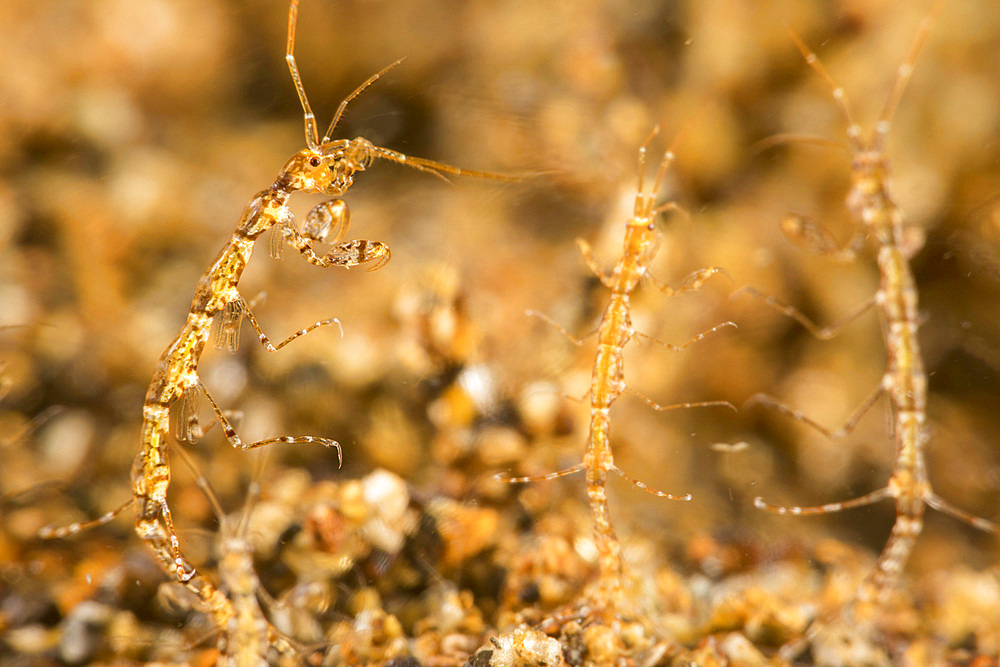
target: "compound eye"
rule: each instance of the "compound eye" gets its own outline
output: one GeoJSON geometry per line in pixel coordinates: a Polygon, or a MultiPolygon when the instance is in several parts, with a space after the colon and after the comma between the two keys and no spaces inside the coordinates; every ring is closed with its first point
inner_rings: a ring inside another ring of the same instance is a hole
{"type": "Polygon", "coordinates": [[[314,156],[309,159],[309,163],[311,167],[316,167],[320,166],[321,162],[320,158],[314,156]]]}

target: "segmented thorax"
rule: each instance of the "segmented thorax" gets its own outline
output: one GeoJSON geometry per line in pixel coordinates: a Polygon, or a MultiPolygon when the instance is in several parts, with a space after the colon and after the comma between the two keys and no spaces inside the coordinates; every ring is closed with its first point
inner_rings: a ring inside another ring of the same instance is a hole
{"type": "Polygon", "coordinates": [[[231,535],[224,538],[222,545],[224,552],[220,565],[221,582],[232,604],[234,613],[227,625],[226,645],[228,657],[227,665],[267,665],[266,658],[269,644],[268,637],[269,625],[258,603],[257,594],[260,584],[253,565],[253,546],[246,535],[231,535]]]}
{"type": "MultiPolygon", "coordinates": [[[[287,191],[276,187],[272,187],[257,194],[246,207],[236,229],[237,235],[233,241],[223,249],[222,254],[234,254],[230,247],[234,249],[241,241],[239,235],[245,236],[247,240],[253,241],[274,224],[285,220],[288,215],[287,202],[290,196],[287,191]]],[[[249,261],[249,252],[244,249],[245,260],[249,261]]]]}
{"type": "Polygon", "coordinates": [[[896,443],[908,445],[906,455],[915,457],[917,444],[924,435],[924,415],[926,400],[926,381],[917,338],[918,316],[918,296],[904,249],[905,243],[902,213],[889,194],[889,166],[883,152],[874,148],[857,153],[853,167],[852,188],[847,201],[851,213],[857,217],[876,244],[880,278],[880,286],[877,299],[884,324],[889,361],[885,382],[894,410],[896,443]]]}

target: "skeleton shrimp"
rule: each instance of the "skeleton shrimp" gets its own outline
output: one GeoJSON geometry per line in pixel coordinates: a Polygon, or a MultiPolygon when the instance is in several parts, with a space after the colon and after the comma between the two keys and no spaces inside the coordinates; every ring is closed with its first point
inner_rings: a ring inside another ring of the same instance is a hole
{"type": "MultiPolygon", "coordinates": [[[[685,501],[691,500],[691,494],[673,495],[654,489],[627,474],[615,464],[610,445],[610,407],[626,388],[624,377],[624,349],[634,336],[646,336],[633,328],[630,317],[630,295],[644,278],[648,278],[657,288],[670,296],[697,289],[712,275],[725,272],[717,267],[703,268],[688,275],[676,289],[660,283],[647,271],[658,249],[660,238],[655,222],[658,215],[667,211],[684,212],[676,202],[669,202],[656,206],[656,196],[665,175],[675,158],[674,150],[680,134],[664,153],[651,190],[646,191],[643,180],[647,145],[659,131],[656,127],[638,151],[639,178],[633,213],[626,223],[622,254],[610,275],[601,268],[588,243],[579,238],[577,242],[587,266],[611,292],[596,335],[598,342],[589,392],[590,402],[590,420],[587,451],[582,462],[562,471],[536,477],[509,477],[498,473],[497,478],[510,483],[521,483],[548,480],[585,470],[588,496],[592,514],[599,569],[598,600],[612,609],[621,595],[623,569],[621,547],[612,525],[606,489],[609,472],[616,473],[638,488],[663,498],[685,501]]],[[[660,411],[691,407],[724,406],[736,409],[727,401],[711,401],[661,406],[633,390],[648,406],[660,411]]],[[[720,329],[736,325],[731,322],[725,322],[695,336],[681,345],[661,344],[671,350],[678,351],[720,329]]],[[[545,316],[531,311],[557,328],[575,344],[582,343],[545,316]]]]}
{"type": "MultiPolygon", "coordinates": [[[[869,235],[874,241],[880,277],[878,291],[859,310],[833,325],[822,329],[793,308],[750,288],[743,288],[777,310],[797,320],[815,336],[825,340],[837,334],[841,328],[874,306],[880,317],[888,359],[886,370],[879,384],[837,431],[830,431],[799,412],[764,394],[752,398],[804,423],[831,438],[842,438],[852,431],[860,419],[882,395],[887,393],[891,412],[891,432],[895,442],[895,461],[887,486],[854,499],[812,507],[780,507],[755,498],[756,508],[782,515],[816,515],[864,506],[892,497],[896,505],[896,518],[887,542],[858,594],[858,602],[883,601],[887,592],[895,586],[922,529],[925,504],[985,531],[997,532],[998,525],[958,509],[933,492],[927,474],[924,449],[928,436],[926,422],[927,381],[917,335],[919,322],[918,295],[909,260],[920,248],[919,236],[904,225],[903,214],[890,195],[890,171],[885,146],[892,117],[913,70],[914,63],[944,2],[938,0],[921,22],[870,139],[866,141],[852,115],[842,88],[836,84],[820,61],[799,36],[790,30],[793,40],[807,62],[828,85],[847,128],[848,147],[852,156],[851,187],[846,200],[849,213],[858,222],[855,236],[841,247],[825,227],[791,214],[782,223],[783,230],[794,242],[813,252],[838,261],[852,261],[869,235]]],[[[778,135],[778,139],[831,143],[824,139],[778,135]]]]}
{"type": "Polygon", "coordinates": [[[163,569],[193,591],[210,611],[220,627],[225,625],[234,612],[231,602],[183,557],[166,495],[171,477],[168,455],[169,412],[172,405],[180,400],[184,438],[193,439],[199,432],[192,407],[200,396],[205,396],[232,447],[248,450],[275,443],[316,443],[335,448],[341,458],[340,444],[330,439],[311,436],[279,436],[248,443],[241,441],[228,417],[204,387],[198,373],[199,361],[216,317],[222,325],[215,343],[235,348],[239,325],[245,315],[267,351],[274,352],[317,328],[338,323],[336,319],[323,320],[300,330],[274,346],[266,336],[237,287],[256,242],[269,228],[277,234],[277,247],[283,241],[297,250],[308,263],[324,268],[366,266],[369,271],[383,267],[390,258],[389,246],[379,241],[343,240],[350,222],[346,202],[337,198],[316,206],[308,215],[300,233],[287,203],[294,192],[341,196],[351,187],[355,173],[365,171],[377,157],[443,177],[447,174],[515,181],[520,177],[466,170],[373,145],[366,138],[331,139],[348,103],[401,61],[396,61],[366,80],[342,101],[322,139],[293,55],[299,0],[290,1],[285,59],[304,113],[306,146],[288,159],[273,183],[249,201],[231,237],[199,282],[184,327],[160,357],[144,400],[140,450],[132,469],[133,499],[94,521],[41,530],[40,537],[60,538],[109,521],[130,507],[134,507],[136,532],[150,547],[163,569]],[[334,230],[333,246],[324,254],[318,254],[312,245],[323,240],[334,230]]]}
{"type": "Polygon", "coordinates": [[[269,649],[273,647],[282,655],[292,656],[298,650],[294,643],[272,626],[265,616],[258,597],[267,595],[254,568],[254,546],[249,534],[252,512],[260,493],[259,473],[255,475],[248,489],[243,509],[236,521],[226,515],[210,482],[183,447],[178,447],[178,453],[195,476],[197,484],[202,490],[220,524],[219,555],[218,569],[221,589],[232,605],[233,614],[225,626],[218,628],[220,632],[219,648],[226,659],[220,663],[232,667],[267,666],[269,649]]]}

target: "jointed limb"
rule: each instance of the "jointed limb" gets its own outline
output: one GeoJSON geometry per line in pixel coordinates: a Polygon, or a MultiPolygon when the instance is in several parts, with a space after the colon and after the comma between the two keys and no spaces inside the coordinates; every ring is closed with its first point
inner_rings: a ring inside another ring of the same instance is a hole
{"type": "Polygon", "coordinates": [[[596,329],[579,338],[574,336],[563,327],[553,320],[547,315],[541,312],[529,309],[525,311],[525,315],[538,318],[561,333],[573,344],[579,347],[588,339],[592,337],[598,333],[599,329],[596,329]]]}
{"type": "Polygon", "coordinates": [[[815,255],[820,256],[839,263],[846,263],[854,260],[863,243],[864,237],[863,229],[859,229],[851,240],[843,247],[839,244],[827,228],[804,217],[792,214],[784,216],[781,222],[781,228],[784,234],[796,245],[815,255]]]}
{"type": "Polygon", "coordinates": [[[648,406],[657,411],[668,411],[676,409],[682,409],[698,407],[727,407],[735,412],[737,409],[733,404],[727,401],[721,400],[682,403],[667,405],[660,405],[639,392],[627,386],[628,391],[636,396],[648,406]]]}
{"type": "Polygon", "coordinates": [[[282,436],[265,439],[245,444],[239,437],[228,418],[203,385],[201,385],[201,390],[211,406],[225,433],[227,439],[234,448],[248,450],[272,444],[281,443],[290,444],[313,443],[336,448],[338,455],[338,465],[342,464],[342,453],[341,446],[334,440],[312,436],[282,436]]]}
{"type": "Polygon", "coordinates": [[[552,480],[578,472],[584,469],[584,463],[579,463],[567,468],[556,472],[533,476],[524,476],[514,477],[510,476],[506,473],[495,473],[494,479],[508,483],[515,484],[540,482],[552,480]]]}
{"type": "Polygon", "coordinates": [[[719,267],[707,267],[694,271],[682,279],[678,287],[673,288],[666,284],[661,282],[649,273],[646,276],[656,288],[668,296],[676,296],[682,293],[699,289],[712,275],[719,274],[732,281],[732,279],[726,271],[719,267]]]}
{"type": "Polygon", "coordinates": [[[290,224],[283,224],[280,231],[285,241],[294,248],[311,264],[325,268],[336,266],[347,268],[361,265],[370,264],[366,270],[372,271],[382,267],[388,262],[391,257],[389,246],[379,241],[353,240],[339,243],[322,256],[318,255],[313,248],[312,241],[303,235],[290,224]]]}
{"type": "Polygon", "coordinates": [[[649,486],[624,472],[621,468],[615,465],[611,469],[638,489],[659,497],[671,500],[688,501],[692,500],[692,495],[689,493],[678,495],[666,493],[649,486]]]}
{"type": "Polygon", "coordinates": [[[892,490],[888,487],[884,487],[873,492],[851,500],[817,506],[784,506],[774,505],[766,502],[759,496],[754,499],[754,506],[758,509],[776,514],[801,516],[823,514],[835,512],[865,506],[893,496],[892,490]]]}
{"type": "Polygon", "coordinates": [[[953,505],[936,494],[932,493],[927,493],[924,499],[927,504],[933,508],[945,514],[949,515],[978,529],[988,532],[996,534],[1000,533],[1000,525],[993,522],[976,516],[953,505]]]}
{"type": "Polygon", "coordinates": [[[54,539],[63,538],[108,523],[125,511],[133,506],[135,499],[130,499],[118,507],[93,520],[82,522],[77,522],[64,526],[46,526],[39,530],[38,537],[42,539],[54,539]]]}
{"type": "Polygon", "coordinates": [[[682,344],[677,345],[661,341],[642,332],[638,331],[632,332],[637,336],[662,346],[672,351],[682,351],[690,345],[697,342],[721,329],[729,327],[737,328],[737,325],[731,321],[726,321],[702,332],[694,336],[682,344]]]}
{"type": "Polygon", "coordinates": [[[839,321],[825,327],[820,327],[795,308],[759,291],[755,288],[748,286],[736,290],[729,299],[735,299],[744,294],[748,294],[763,301],[771,308],[797,321],[814,336],[821,340],[829,340],[838,334],[844,326],[852,322],[873,307],[876,303],[874,297],[865,302],[858,310],[839,321]]]}
{"type": "Polygon", "coordinates": [[[589,243],[583,239],[577,237],[576,243],[590,271],[609,289],[613,289],[613,280],[611,276],[605,272],[598,262],[589,243]]]}
{"type": "Polygon", "coordinates": [[[262,291],[248,302],[241,296],[225,304],[221,311],[213,320],[213,338],[216,349],[226,349],[231,352],[235,352],[239,349],[241,326],[244,313],[253,310],[266,299],[266,292],[262,291]]]}
{"type": "MultiPolygon", "coordinates": [[[[198,382],[184,390],[180,399],[171,406],[172,424],[172,431],[176,439],[181,442],[195,443],[205,436],[218,422],[214,421],[203,427],[201,426],[199,413],[204,392],[202,383],[198,382]]],[[[222,411],[229,422],[237,425],[243,420],[243,411],[230,409],[222,411]]]]}
{"type": "Polygon", "coordinates": [[[294,333],[276,345],[273,345],[258,323],[250,308],[241,297],[240,301],[243,305],[242,309],[247,319],[257,334],[260,341],[264,348],[270,352],[275,352],[281,349],[294,340],[320,327],[335,324],[340,331],[341,339],[345,335],[339,318],[331,318],[316,322],[294,333]]]}
{"type": "Polygon", "coordinates": [[[339,266],[345,268],[349,268],[368,264],[366,271],[373,271],[377,270],[389,262],[391,255],[388,245],[380,241],[352,240],[338,244],[328,251],[323,258],[332,266],[339,266]]]}
{"type": "Polygon", "coordinates": [[[792,408],[769,395],[761,393],[755,394],[744,403],[744,408],[757,404],[769,407],[785,415],[803,423],[832,440],[840,439],[850,434],[856,427],[862,417],[877,401],[885,391],[884,383],[880,383],[864,400],[838,430],[831,431],[796,409],[792,408]]]}

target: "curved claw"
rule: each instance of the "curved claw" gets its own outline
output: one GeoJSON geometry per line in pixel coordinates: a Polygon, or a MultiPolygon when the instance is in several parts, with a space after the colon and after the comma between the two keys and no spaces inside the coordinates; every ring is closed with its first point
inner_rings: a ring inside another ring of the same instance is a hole
{"type": "Polygon", "coordinates": [[[382,242],[358,239],[340,243],[327,252],[324,259],[332,265],[348,268],[371,263],[366,270],[371,271],[377,270],[386,264],[392,256],[388,245],[382,242]]]}
{"type": "Polygon", "coordinates": [[[853,261],[864,240],[863,234],[858,233],[846,244],[842,246],[828,229],[824,226],[800,215],[789,213],[781,221],[781,229],[784,234],[793,244],[814,255],[824,257],[834,262],[845,263],[853,261]]]}
{"type": "Polygon", "coordinates": [[[379,269],[386,265],[391,260],[391,251],[388,245],[380,242],[373,242],[379,246],[379,252],[378,256],[371,265],[367,267],[366,271],[374,271],[379,269]]]}
{"type": "Polygon", "coordinates": [[[331,232],[334,233],[329,243],[336,244],[342,242],[348,231],[350,224],[349,210],[346,203],[340,199],[334,199],[318,204],[307,214],[302,234],[307,238],[313,241],[323,242],[331,232]]]}

